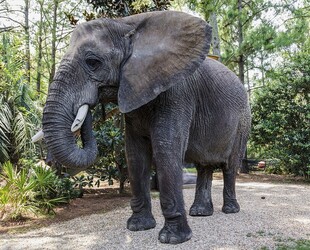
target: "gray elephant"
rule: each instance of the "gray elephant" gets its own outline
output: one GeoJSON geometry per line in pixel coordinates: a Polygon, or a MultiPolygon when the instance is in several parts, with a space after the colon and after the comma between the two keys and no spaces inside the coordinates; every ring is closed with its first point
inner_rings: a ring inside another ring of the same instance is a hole
{"type": "Polygon", "coordinates": [[[181,12],[166,11],[141,14],[114,20],[100,19],[81,24],[73,32],[68,50],[62,60],[50,86],[43,116],[43,132],[48,149],[59,162],[78,171],[86,168],[95,161],[97,152],[96,142],[92,133],[91,109],[98,103],[116,102],[121,112],[125,113],[126,131],[126,152],[132,195],[131,206],[133,213],[127,222],[127,228],[132,231],[147,230],[155,227],[156,223],[151,211],[150,184],[150,168],[153,163],[157,169],[160,193],[160,201],[165,223],[159,234],[159,242],[175,244],[190,240],[192,233],[187,221],[182,192],[182,167],[184,162],[193,163],[197,166],[198,173],[195,199],[189,213],[192,216],[207,216],[213,213],[211,189],[213,166],[222,167],[224,179],[224,204],[222,210],[226,213],[235,213],[239,211],[235,190],[235,177],[242,160],[250,127],[250,110],[245,89],[234,73],[218,62],[206,57],[210,45],[211,29],[205,21],[181,12]],[[80,129],[84,147],[77,146],[73,132],[80,129]]]}

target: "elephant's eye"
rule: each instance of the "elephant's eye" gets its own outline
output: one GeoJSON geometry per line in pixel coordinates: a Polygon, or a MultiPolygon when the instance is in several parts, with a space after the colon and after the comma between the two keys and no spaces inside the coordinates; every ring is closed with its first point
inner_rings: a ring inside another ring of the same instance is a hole
{"type": "Polygon", "coordinates": [[[97,59],[93,58],[88,58],[87,60],[86,58],[86,63],[90,69],[91,70],[95,70],[101,65],[101,61],[97,59]]]}

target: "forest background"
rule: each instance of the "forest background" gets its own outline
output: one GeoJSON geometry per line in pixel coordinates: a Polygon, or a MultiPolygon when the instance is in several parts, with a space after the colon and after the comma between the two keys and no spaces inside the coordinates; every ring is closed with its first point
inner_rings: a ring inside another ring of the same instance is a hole
{"type": "MultiPolygon", "coordinates": [[[[65,0],[0,0],[0,160],[1,180],[5,180],[6,186],[0,190],[0,206],[9,202],[3,199],[8,183],[16,178],[27,183],[29,169],[36,169],[34,180],[38,181],[40,173],[45,178],[49,175],[53,175],[52,182],[57,182],[58,188],[44,184],[35,188],[35,196],[40,198],[44,208],[48,211],[52,210],[53,204],[48,202],[60,196],[73,196],[71,184],[81,187],[99,185],[100,181],[108,180],[111,185],[114,180],[120,180],[122,191],[126,176],[126,164],[124,154],[123,118],[115,106],[108,105],[108,113],[102,116],[102,107],[98,106],[94,112],[95,121],[94,126],[101,157],[85,174],[74,177],[73,182],[63,181],[56,176],[66,171],[56,162],[51,162],[59,174],[39,169],[46,158],[46,149],[43,143],[31,144],[31,138],[41,127],[42,110],[47,96],[48,87],[54,76],[58,64],[68,45],[71,32],[80,23],[100,17],[115,18],[148,11],[173,9],[187,12],[203,18],[209,22],[213,28],[213,35],[211,53],[238,75],[248,92],[252,110],[253,121],[251,137],[248,144],[247,157],[255,161],[262,160],[267,162],[266,172],[281,174],[291,174],[310,178],[310,62],[310,0],[226,0],[65,0]],[[50,194],[43,198],[45,192],[50,194]]],[[[246,165],[241,171],[248,172],[246,165]]]]}

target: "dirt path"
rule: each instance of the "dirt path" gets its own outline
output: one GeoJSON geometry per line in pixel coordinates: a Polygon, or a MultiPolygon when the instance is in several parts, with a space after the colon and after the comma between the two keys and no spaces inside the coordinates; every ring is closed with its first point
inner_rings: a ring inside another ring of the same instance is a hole
{"type": "MultiPolygon", "coordinates": [[[[238,182],[237,190],[241,211],[237,214],[226,215],[221,212],[222,200],[222,180],[214,180],[213,191],[214,215],[209,217],[188,217],[190,225],[193,231],[193,236],[190,241],[176,246],[169,246],[160,244],[157,239],[158,233],[164,223],[157,194],[153,197],[153,211],[157,224],[156,229],[140,232],[131,232],[126,229],[126,221],[131,213],[129,206],[117,207],[113,210],[103,214],[97,214],[84,216],[67,221],[58,223],[22,234],[0,234],[0,249],[105,249],[237,249],[274,249],[280,245],[293,246],[297,244],[305,244],[310,250],[310,185],[283,184],[259,182],[238,182]]],[[[184,188],[184,194],[187,212],[193,200],[194,194],[194,187],[184,188]]]]}

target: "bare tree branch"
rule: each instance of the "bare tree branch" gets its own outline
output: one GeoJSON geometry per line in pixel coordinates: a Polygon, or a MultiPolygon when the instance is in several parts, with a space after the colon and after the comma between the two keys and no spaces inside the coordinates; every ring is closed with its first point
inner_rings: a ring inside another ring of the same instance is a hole
{"type": "Polygon", "coordinates": [[[18,24],[24,28],[25,28],[24,24],[18,21],[17,21],[12,18],[4,16],[0,16],[0,20],[2,18],[7,19],[13,22],[18,24]]]}
{"type": "Polygon", "coordinates": [[[18,28],[18,26],[11,26],[9,27],[0,27],[0,33],[7,32],[12,30],[18,28]]]}
{"type": "Polygon", "coordinates": [[[24,11],[22,10],[18,10],[10,9],[12,10],[8,9],[5,9],[8,11],[12,13],[12,12],[15,13],[13,12],[18,12],[24,14],[24,11]]]}

